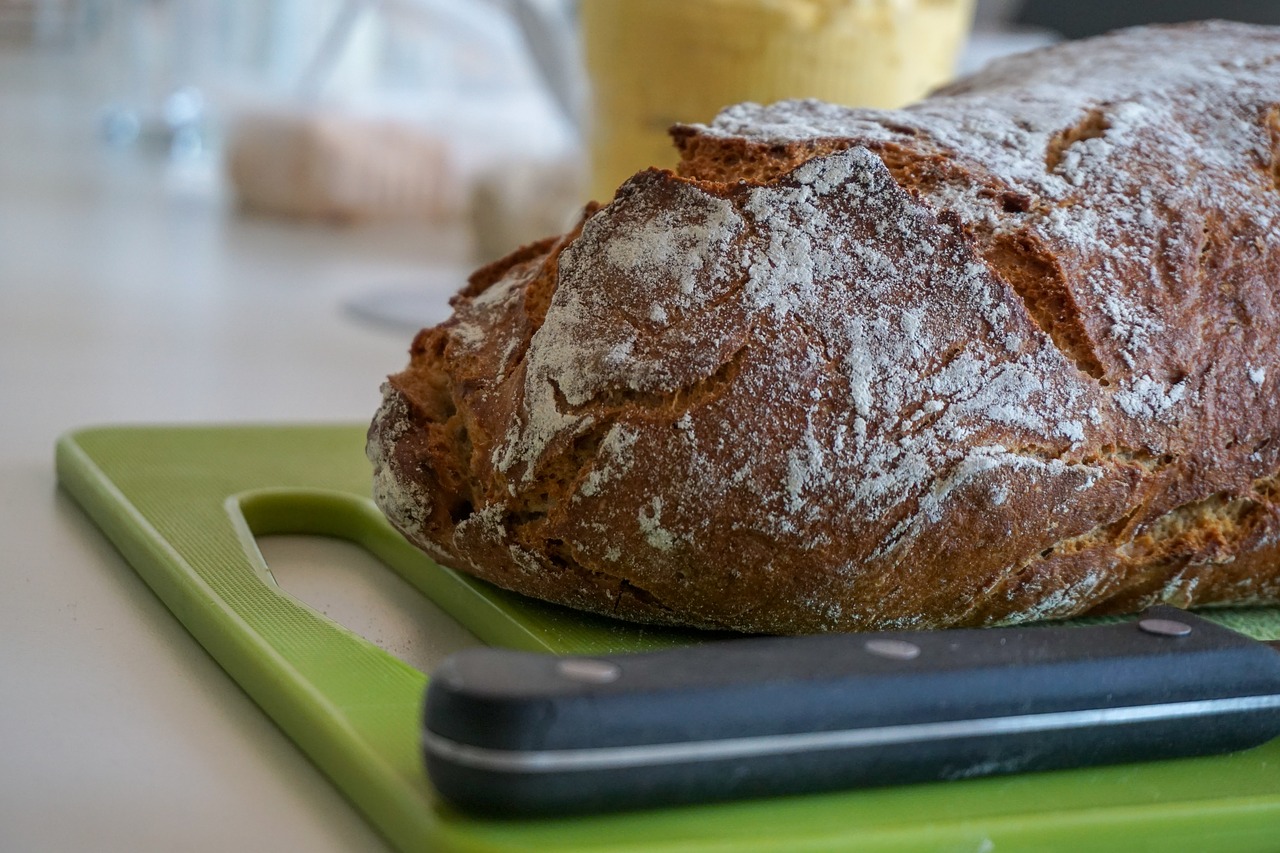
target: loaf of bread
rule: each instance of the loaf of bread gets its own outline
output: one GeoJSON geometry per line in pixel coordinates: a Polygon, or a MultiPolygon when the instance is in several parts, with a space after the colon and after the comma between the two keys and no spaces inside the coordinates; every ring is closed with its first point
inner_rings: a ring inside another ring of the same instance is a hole
{"type": "Polygon", "coordinates": [[[477,271],[454,301],[455,316],[415,338],[408,369],[390,378],[368,442],[377,500],[395,527],[442,563],[540,599],[643,622],[778,633],[995,624],[1135,609],[1154,602],[1191,606],[1276,602],[1280,585],[1280,30],[1210,23],[1131,30],[1007,59],[900,112],[853,109],[806,101],[729,107],[709,125],[676,127],[680,173],[649,170],[626,181],[608,206],[588,208],[579,227],[477,271]]]}

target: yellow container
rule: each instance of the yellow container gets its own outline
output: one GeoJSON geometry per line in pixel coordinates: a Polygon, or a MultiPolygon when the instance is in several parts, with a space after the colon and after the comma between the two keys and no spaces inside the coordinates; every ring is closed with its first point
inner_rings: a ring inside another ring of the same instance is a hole
{"type": "Polygon", "coordinates": [[[853,106],[896,107],[908,103],[950,78],[972,20],[974,0],[583,0],[581,8],[582,37],[591,90],[592,197],[606,201],[625,178],[649,165],[671,167],[677,158],[666,131],[674,122],[708,122],[724,106],[745,101],[768,103],[787,98],[814,98],[853,106]]]}

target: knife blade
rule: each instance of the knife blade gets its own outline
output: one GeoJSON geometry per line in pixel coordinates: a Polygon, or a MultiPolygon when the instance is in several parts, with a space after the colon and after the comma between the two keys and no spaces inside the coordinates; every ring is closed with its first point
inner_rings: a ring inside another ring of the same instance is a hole
{"type": "Polygon", "coordinates": [[[464,811],[509,816],[563,815],[941,780],[1221,753],[1254,747],[1280,734],[1280,644],[1275,648],[1178,609],[1161,605],[1126,623],[1081,627],[1028,627],[735,639],[649,653],[570,658],[489,648],[468,649],[447,659],[431,677],[426,693],[422,747],[428,776],[442,797],[464,811]]]}

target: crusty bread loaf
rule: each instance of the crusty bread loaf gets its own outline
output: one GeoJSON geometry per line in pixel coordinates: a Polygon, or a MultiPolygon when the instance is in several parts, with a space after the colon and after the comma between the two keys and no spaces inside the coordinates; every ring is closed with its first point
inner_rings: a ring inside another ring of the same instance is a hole
{"type": "Polygon", "coordinates": [[[1156,601],[1186,606],[1277,601],[1280,585],[1280,30],[1213,23],[1131,30],[1006,60],[903,111],[871,111],[804,102],[730,107],[709,126],[677,127],[681,175],[653,170],[635,176],[570,234],[530,246],[476,273],[454,302],[455,316],[416,338],[407,370],[390,378],[368,442],[378,504],[410,539],[448,565],[539,598],[639,621],[776,633],[987,624],[1135,609],[1156,601]]]}

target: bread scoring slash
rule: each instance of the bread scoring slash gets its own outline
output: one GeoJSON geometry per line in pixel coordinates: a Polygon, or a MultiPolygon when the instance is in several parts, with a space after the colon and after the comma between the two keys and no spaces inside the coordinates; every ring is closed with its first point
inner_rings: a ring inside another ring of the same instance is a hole
{"type": "Polygon", "coordinates": [[[569,234],[524,248],[475,274],[454,301],[454,317],[417,335],[407,370],[391,377],[368,439],[377,501],[396,528],[442,563],[534,597],[636,621],[774,633],[994,624],[1134,609],[1159,601],[1185,606],[1271,602],[1280,597],[1280,46],[1280,29],[1223,23],[1133,29],[1003,60],[903,111],[852,109],[809,101],[729,107],[710,124],[673,129],[683,160],[678,172],[642,171],[569,234]]]}

